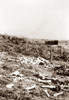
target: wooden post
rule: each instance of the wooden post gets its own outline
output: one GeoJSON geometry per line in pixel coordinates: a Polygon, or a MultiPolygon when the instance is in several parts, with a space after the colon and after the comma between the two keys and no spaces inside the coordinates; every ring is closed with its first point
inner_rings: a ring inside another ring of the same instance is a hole
{"type": "Polygon", "coordinates": [[[63,56],[63,48],[61,46],[60,55],[62,58],[63,56]]]}
{"type": "Polygon", "coordinates": [[[28,40],[26,43],[26,49],[27,51],[28,44],[28,40]]]}
{"type": "Polygon", "coordinates": [[[52,64],[52,45],[50,48],[50,61],[52,64]]]}

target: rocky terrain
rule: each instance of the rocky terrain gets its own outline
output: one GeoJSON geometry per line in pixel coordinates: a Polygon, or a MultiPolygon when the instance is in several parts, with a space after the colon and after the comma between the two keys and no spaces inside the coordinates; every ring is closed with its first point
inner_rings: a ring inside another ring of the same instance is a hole
{"type": "Polygon", "coordinates": [[[68,42],[65,41],[64,43],[59,41],[58,45],[55,46],[45,45],[45,40],[41,40],[41,41],[34,40],[34,41],[29,39],[23,38],[10,37],[10,36],[1,35],[0,38],[0,100],[40,100],[69,100],[69,62],[68,55],[69,57],[68,46],[68,42]],[[52,62],[50,62],[50,51],[52,47],[52,62]]]}

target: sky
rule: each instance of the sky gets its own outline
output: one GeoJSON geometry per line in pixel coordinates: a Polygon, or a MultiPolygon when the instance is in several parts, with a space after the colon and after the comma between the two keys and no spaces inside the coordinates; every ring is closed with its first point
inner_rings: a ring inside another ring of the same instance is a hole
{"type": "Polygon", "coordinates": [[[69,40],[69,0],[0,0],[0,33],[3,34],[15,35],[16,36],[21,37],[25,36],[24,37],[32,38],[45,39],[54,39],[65,40],[69,40]]]}

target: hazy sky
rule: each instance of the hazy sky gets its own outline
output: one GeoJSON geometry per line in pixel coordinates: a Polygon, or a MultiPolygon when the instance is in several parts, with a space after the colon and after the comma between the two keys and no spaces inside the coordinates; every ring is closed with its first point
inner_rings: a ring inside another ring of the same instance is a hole
{"type": "Polygon", "coordinates": [[[22,36],[34,38],[38,38],[55,39],[62,39],[66,40],[67,38],[69,41],[69,0],[0,0],[0,33],[6,33],[11,35],[22,36]]]}

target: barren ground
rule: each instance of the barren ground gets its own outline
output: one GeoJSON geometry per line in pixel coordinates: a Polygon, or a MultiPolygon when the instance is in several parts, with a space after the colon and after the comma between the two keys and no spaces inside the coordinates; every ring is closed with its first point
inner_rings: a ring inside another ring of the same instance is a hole
{"type": "Polygon", "coordinates": [[[59,44],[55,46],[49,46],[45,44],[46,40],[32,40],[24,38],[21,39],[21,38],[12,37],[4,35],[0,35],[0,100],[40,100],[69,100],[69,41],[59,41],[59,44]],[[50,62],[50,51],[52,48],[52,62],[50,62]]]}
{"type": "Polygon", "coordinates": [[[62,63],[55,61],[54,60],[52,64],[49,61],[40,57],[36,58],[37,57],[26,56],[17,53],[17,56],[12,55],[12,56],[10,55],[6,52],[1,52],[0,55],[0,100],[40,100],[69,100],[69,67],[64,65],[67,63],[62,62],[62,63]]]}

